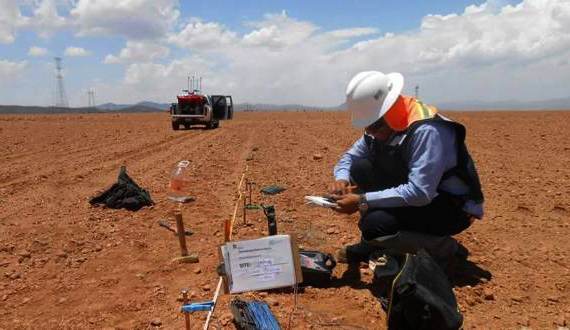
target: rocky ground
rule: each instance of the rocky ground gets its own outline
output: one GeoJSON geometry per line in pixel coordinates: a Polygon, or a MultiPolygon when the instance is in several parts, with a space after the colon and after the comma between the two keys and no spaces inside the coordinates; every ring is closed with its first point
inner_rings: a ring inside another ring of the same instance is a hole
{"type": "MultiPolygon", "coordinates": [[[[303,196],[323,193],[331,180],[331,169],[341,153],[358,137],[359,131],[350,128],[347,113],[311,113],[238,113],[233,121],[223,122],[220,129],[171,131],[168,114],[10,115],[0,115],[0,329],[111,328],[120,329],[183,328],[183,316],[179,313],[181,289],[188,288],[192,300],[212,299],[218,280],[215,268],[218,262],[217,248],[223,241],[223,222],[232,216],[241,175],[257,184],[252,200],[276,205],[279,232],[294,235],[303,247],[333,253],[337,248],[358,240],[357,215],[347,216],[304,205],[303,196]],[[187,239],[190,249],[201,257],[199,264],[179,264],[170,262],[179,252],[177,237],[157,224],[160,219],[171,220],[176,206],[165,198],[171,169],[181,159],[191,160],[192,193],[198,199],[181,207],[186,226],[195,233],[187,239]],[[136,212],[90,207],[88,198],[115,182],[120,165],[126,165],[129,174],[151,193],[156,205],[136,212]],[[270,198],[259,194],[258,188],[272,184],[284,185],[288,190],[270,198]]],[[[468,329],[480,328],[495,329],[514,328],[553,329],[570,326],[570,197],[570,133],[567,129],[570,112],[489,112],[463,113],[449,112],[449,116],[464,123],[469,128],[468,145],[478,165],[487,200],[485,218],[457,237],[472,252],[468,262],[461,270],[454,289],[468,329]]],[[[266,300],[283,326],[296,328],[385,329],[385,314],[371,291],[369,270],[362,268],[359,277],[345,277],[346,266],[338,265],[331,288],[306,288],[299,293],[297,307],[293,309],[293,293],[286,291],[245,294],[266,300]]],[[[265,236],[267,228],[263,212],[250,210],[246,226],[239,211],[234,230],[234,239],[265,236]]],[[[228,295],[223,295],[213,317],[212,328],[232,328],[228,295]]],[[[206,314],[191,315],[193,329],[201,328],[206,314]]]]}

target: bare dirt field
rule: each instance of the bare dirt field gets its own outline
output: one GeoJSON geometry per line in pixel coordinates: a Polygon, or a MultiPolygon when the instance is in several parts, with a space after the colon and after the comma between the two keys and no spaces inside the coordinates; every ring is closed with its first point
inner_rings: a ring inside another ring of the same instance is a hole
{"type": "MultiPolygon", "coordinates": [[[[284,193],[269,197],[255,193],[253,200],[276,205],[279,232],[294,235],[303,247],[333,253],[342,246],[358,240],[357,215],[347,216],[304,205],[304,195],[324,193],[332,178],[332,168],[341,153],[361,134],[350,127],[347,113],[239,113],[233,121],[223,122],[220,129],[171,131],[168,114],[13,115],[0,115],[0,329],[107,328],[111,329],[182,328],[184,324],[179,298],[181,288],[190,288],[192,300],[212,299],[217,283],[218,246],[223,242],[223,222],[232,216],[242,173],[260,187],[274,183],[288,187],[284,193]],[[172,233],[157,225],[159,219],[171,219],[176,206],[165,198],[171,169],[180,159],[190,159],[195,200],[181,207],[186,226],[195,233],[187,239],[190,249],[200,255],[199,264],[177,264],[170,261],[179,254],[178,241],[172,233]],[[91,207],[88,198],[116,181],[119,168],[124,164],[132,178],[149,191],[156,205],[136,212],[91,207]]],[[[450,112],[446,114],[468,126],[468,145],[477,163],[487,200],[485,218],[457,237],[472,253],[457,279],[454,288],[468,329],[554,329],[570,325],[570,129],[570,112],[492,112],[462,113],[450,112]]],[[[331,288],[306,288],[299,293],[297,309],[293,314],[293,294],[287,291],[247,294],[267,301],[282,325],[287,326],[290,315],[292,328],[385,329],[385,314],[370,289],[371,272],[363,268],[360,277],[342,277],[347,267],[339,265],[331,288]]],[[[244,225],[239,215],[235,224],[234,239],[252,238],[267,234],[267,225],[262,211],[248,211],[249,226],[244,225]]],[[[228,295],[220,297],[210,328],[232,328],[228,295]]],[[[201,328],[206,314],[197,312],[191,316],[193,329],[201,328]]]]}

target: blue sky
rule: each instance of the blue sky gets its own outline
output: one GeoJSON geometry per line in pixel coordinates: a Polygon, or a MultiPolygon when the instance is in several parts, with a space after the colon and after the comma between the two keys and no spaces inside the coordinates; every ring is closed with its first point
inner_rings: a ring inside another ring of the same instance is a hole
{"type": "Polygon", "coordinates": [[[417,0],[401,2],[395,1],[364,1],[356,0],[348,1],[344,0],[318,1],[223,1],[214,0],[210,1],[187,1],[181,3],[181,12],[187,16],[197,16],[209,21],[220,21],[233,29],[240,31],[242,22],[255,21],[267,13],[278,13],[285,9],[290,16],[301,20],[310,21],[323,28],[329,30],[359,26],[374,26],[385,32],[399,32],[416,28],[423,17],[428,14],[446,14],[462,12],[466,6],[473,4],[481,4],[486,1],[449,0],[433,1],[417,0]]]}
{"type": "Polygon", "coordinates": [[[330,106],[344,102],[344,89],[350,77],[362,70],[399,71],[406,77],[405,92],[409,93],[419,83],[422,98],[430,103],[476,100],[534,100],[568,97],[568,78],[570,74],[570,3],[566,0],[482,1],[301,1],[253,1],[99,0],[0,0],[0,104],[51,105],[55,102],[54,55],[63,57],[65,90],[71,106],[87,105],[87,90],[94,89],[97,102],[131,103],[146,100],[169,103],[186,83],[186,77],[193,72],[203,76],[205,92],[232,94],[239,103],[294,103],[330,106]]]}

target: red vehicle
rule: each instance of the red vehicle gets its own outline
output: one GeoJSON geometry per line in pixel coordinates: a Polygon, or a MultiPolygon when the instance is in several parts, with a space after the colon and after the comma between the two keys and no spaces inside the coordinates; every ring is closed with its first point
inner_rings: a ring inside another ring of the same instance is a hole
{"type": "Polygon", "coordinates": [[[232,97],[227,95],[210,95],[202,94],[195,89],[192,93],[184,89],[184,94],[177,96],[178,102],[171,104],[170,113],[173,130],[178,130],[182,124],[187,130],[192,125],[204,125],[209,129],[213,129],[219,127],[219,120],[228,120],[233,118],[233,104],[232,97]]]}

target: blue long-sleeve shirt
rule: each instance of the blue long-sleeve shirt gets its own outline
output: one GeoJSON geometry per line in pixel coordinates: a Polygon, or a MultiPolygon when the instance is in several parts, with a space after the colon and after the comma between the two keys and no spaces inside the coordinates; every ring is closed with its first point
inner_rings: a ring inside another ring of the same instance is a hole
{"type": "MultiPolygon", "coordinates": [[[[420,126],[414,132],[402,155],[409,168],[408,182],[395,187],[378,191],[365,193],[366,199],[370,207],[380,208],[410,206],[423,206],[429,204],[438,194],[438,188],[455,195],[463,195],[467,193],[469,188],[462,180],[455,176],[450,177],[441,182],[443,174],[457,165],[457,153],[455,131],[452,127],[435,122],[431,122],[420,126]]],[[[369,151],[363,136],[352,145],[348,151],[343,154],[334,168],[334,176],[336,180],[343,180],[350,181],[350,170],[353,160],[368,157],[369,151]]],[[[479,219],[483,218],[483,204],[472,201],[467,201],[464,206],[465,211],[479,219]]],[[[385,142],[391,144],[401,142],[403,135],[395,135],[385,142]]]]}

